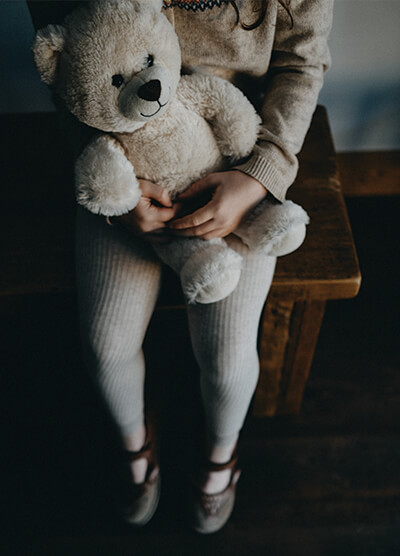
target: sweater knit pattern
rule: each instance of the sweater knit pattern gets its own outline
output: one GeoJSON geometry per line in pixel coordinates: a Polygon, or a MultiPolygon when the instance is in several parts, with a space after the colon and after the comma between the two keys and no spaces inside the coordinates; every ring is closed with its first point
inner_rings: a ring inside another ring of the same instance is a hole
{"type": "Polygon", "coordinates": [[[168,0],[164,0],[164,8],[168,8],[175,7],[186,9],[188,11],[192,11],[194,12],[198,10],[204,11],[208,8],[212,8],[215,6],[219,7],[223,4],[228,4],[230,0],[194,0],[190,1],[168,0]]]}

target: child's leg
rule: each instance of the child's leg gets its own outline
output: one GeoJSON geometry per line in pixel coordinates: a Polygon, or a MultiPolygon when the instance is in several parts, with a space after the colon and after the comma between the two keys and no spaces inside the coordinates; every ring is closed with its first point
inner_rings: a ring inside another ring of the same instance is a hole
{"type": "Polygon", "coordinates": [[[112,414],[120,428],[128,449],[137,451],[144,442],[143,394],[145,365],[142,350],[143,339],[156,302],[160,284],[160,265],[150,246],[143,241],[108,225],[105,219],[91,214],[83,209],[79,209],[77,219],[77,279],[80,309],[81,332],[88,366],[99,385],[112,414]]]}
{"type": "MultiPolygon", "coordinates": [[[[244,257],[241,279],[235,291],[227,298],[215,304],[189,306],[188,311],[193,347],[201,372],[201,389],[207,423],[208,441],[208,457],[218,463],[226,462],[230,457],[234,448],[258,380],[259,366],[257,347],[258,327],[262,309],[272,281],[276,258],[253,254],[240,243],[229,238],[244,257]]],[[[218,482],[224,476],[219,474],[218,482]]]]}

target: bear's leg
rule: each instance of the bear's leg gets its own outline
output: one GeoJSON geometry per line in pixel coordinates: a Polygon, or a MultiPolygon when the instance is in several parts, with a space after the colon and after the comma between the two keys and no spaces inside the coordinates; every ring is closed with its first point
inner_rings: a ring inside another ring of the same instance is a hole
{"type": "Polygon", "coordinates": [[[267,255],[272,256],[282,256],[290,253],[298,249],[303,242],[306,234],[306,226],[309,221],[309,217],[302,207],[290,201],[286,200],[282,203],[272,203],[266,199],[251,213],[249,217],[235,232],[250,249],[257,252],[262,252],[267,255]]]}
{"type": "Polygon", "coordinates": [[[242,256],[227,246],[226,242],[221,239],[205,240],[194,238],[179,238],[164,244],[154,244],[153,247],[162,260],[179,274],[183,291],[188,303],[213,303],[226,297],[235,289],[240,277],[242,256]]]}

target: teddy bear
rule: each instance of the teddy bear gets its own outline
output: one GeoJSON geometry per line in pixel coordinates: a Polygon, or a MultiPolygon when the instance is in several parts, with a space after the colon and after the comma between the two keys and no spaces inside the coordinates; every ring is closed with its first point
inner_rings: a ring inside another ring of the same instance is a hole
{"type": "MultiPolygon", "coordinates": [[[[181,76],[181,57],[178,39],[173,27],[162,12],[163,0],[95,0],[69,14],[62,25],[50,25],[38,31],[33,44],[34,59],[42,80],[51,86],[70,112],[83,123],[97,131],[75,163],[75,182],[77,202],[91,212],[109,217],[123,214],[134,208],[141,197],[138,177],[165,186],[172,201],[194,182],[211,173],[224,170],[249,156],[257,140],[261,120],[252,105],[238,88],[222,78],[202,72],[181,76]]],[[[242,257],[222,239],[176,238],[166,243],[152,245],[160,258],[179,274],[184,295],[189,303],[213,303],[226,297],[234,290],[240,278],[242,257]]],[[[262,252],[267,256],[281,256],[298,248],[304,240],[308,216],[300,206],[290,201],[272,203],[268,196],[248,216],[234,233],[251,249],[262,252]]]]}

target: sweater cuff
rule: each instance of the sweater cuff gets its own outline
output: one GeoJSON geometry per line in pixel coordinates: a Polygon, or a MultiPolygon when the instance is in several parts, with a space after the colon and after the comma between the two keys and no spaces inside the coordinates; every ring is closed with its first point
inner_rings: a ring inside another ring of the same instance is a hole
{"type": "Polygon", "coordinates": [[[282,202],[285,200],[286,193],[289,186],[284,181],[278,170],[270,162],[260,155],[254,154],[249,160],[242,164],[235,166],[232,168],[243,172],[258,180],[267,190],[270,193],[278,200],[282,202]]]}

